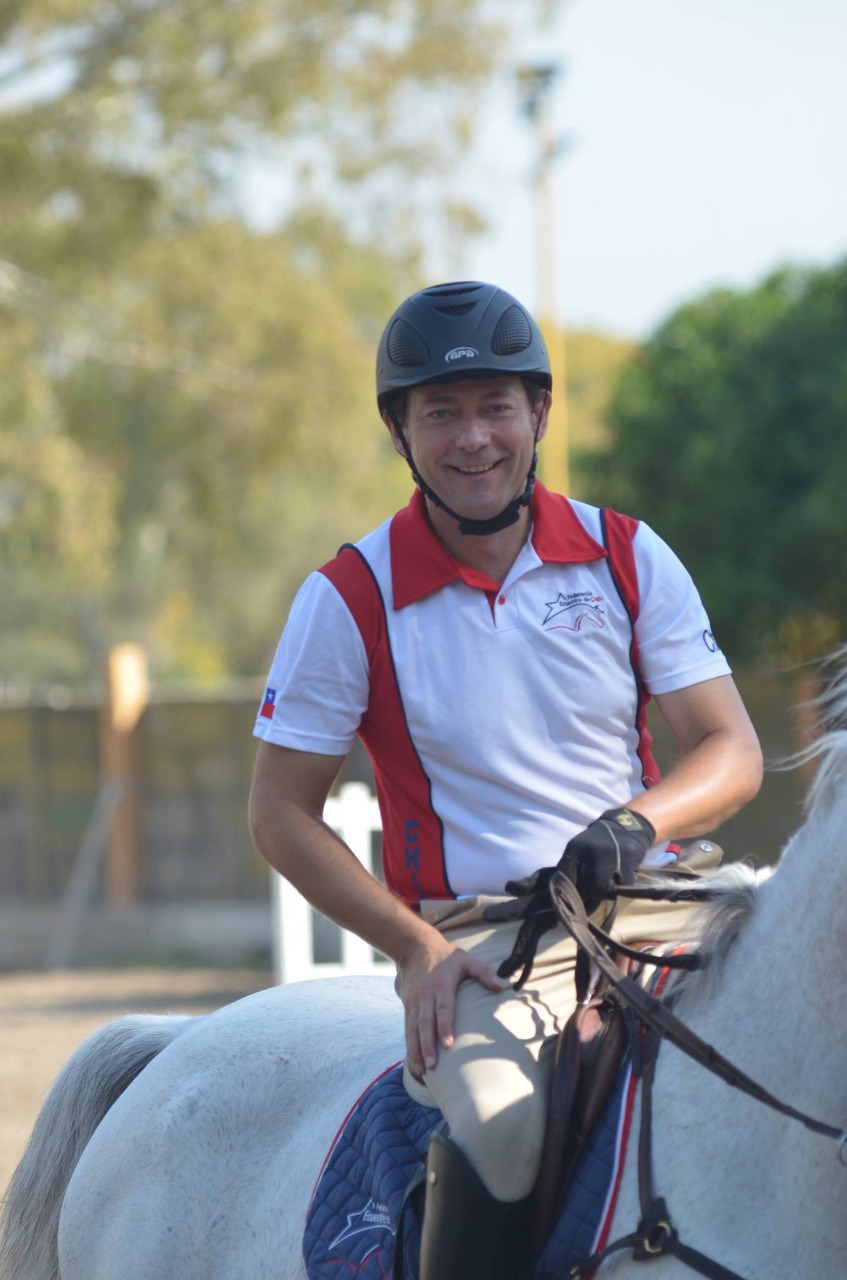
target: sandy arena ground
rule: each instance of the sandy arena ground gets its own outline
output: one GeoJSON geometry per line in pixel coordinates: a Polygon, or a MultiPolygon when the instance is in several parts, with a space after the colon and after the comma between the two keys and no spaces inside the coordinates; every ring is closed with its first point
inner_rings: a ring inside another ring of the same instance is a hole
{"type": "Polygon", "coordinates": [[[54,1078],[79,1044],[98,1027],[126,1013],[205,1013],[272,984],[271,974],[247,970],[153,969],[129,969],[46,974],[38,973],[0,974],[0,1188],[4,1191],[22,1153],[39,1108],[54,1078]]]}

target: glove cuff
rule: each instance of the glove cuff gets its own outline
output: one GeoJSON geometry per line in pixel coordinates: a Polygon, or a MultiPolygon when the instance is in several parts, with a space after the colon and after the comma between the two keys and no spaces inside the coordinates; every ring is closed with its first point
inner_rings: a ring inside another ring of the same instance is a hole
{"type": "Polygon", "coordinates": [[[655,843],[656,831],[652,824],[642,815],[634,812],[625,806],[605,811],[601,816],[601,820],[612,821],[630,835],[645,837],[647,842],[645,848],[649,848],[655,843]]]}

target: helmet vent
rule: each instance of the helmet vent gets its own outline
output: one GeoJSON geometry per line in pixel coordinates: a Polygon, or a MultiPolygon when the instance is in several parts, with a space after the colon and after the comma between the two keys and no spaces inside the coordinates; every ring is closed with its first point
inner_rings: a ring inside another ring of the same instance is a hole
{"type": "Polygon", "coordinates": [[[466,303],[449,306],[436,306],[434,309],[439,313],[448,316],[461,316],[472,310],[478,304],[474,301],[466,303]]]}
{"type": "Polygon", "coordinates": [[[389,333],[387,347],[390,360],[397,366],[423,366],[430,360],[430,349],[415,328],[402,318],[398,318],[393,324],[389,333]]]}
{"type": "Polygon", "coordinates": [[[496,355],[505,356],[516,354],[524,350],[531,345],[533,336],[531,325],[521,308],[512,304],[504,311],[497,324],[491,339],[492,350],[496,355]]]}
{"type": "Polygon", "coordinates": [[[450,285],[435,286],[424,291],[424,296],[432,298],[442,298],[478,292],[482,286],[476,282],[460,282],[450,285]]]}

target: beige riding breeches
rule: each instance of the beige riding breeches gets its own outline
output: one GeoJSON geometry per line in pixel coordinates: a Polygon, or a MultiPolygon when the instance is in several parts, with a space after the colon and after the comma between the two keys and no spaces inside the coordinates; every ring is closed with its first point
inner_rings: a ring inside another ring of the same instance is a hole
{"type": "MultiPolygon", "coordinates": [[[[454,1045],[440,1050],[437,1066],[425,1075],[423,1084],[411,1076],[407,1063],[403,1078],[411,1095],[427,1105],[438,1105],[448,1122],[452,1139],[466,1154],[493,1197],[508,1202],[522,1199],[532,1191],[541,1158],[554,1040],[575,1007],[574,975],[575,943],[560,925],[542,937],[530,978],[521,992],[507,986],[502,993],[492,992],[475,981],[467,981],[458,990],[454,1045]]],[[[481,918],[485,907],[503,898],[481,897],[421,902],[421,914],[451,942],[496,967],[511,953],[521,922],[492,925],[481,918]]],[[[621,901],[613,933],[617,940],[670,942],[685,934],[692,910],[688,905],[621,901]]]]}

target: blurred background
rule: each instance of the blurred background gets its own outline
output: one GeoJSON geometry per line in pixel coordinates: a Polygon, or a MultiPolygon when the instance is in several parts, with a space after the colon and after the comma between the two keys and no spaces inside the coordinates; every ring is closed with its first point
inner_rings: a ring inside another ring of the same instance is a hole
{"type": "MultiPolygon", "coordinates": [[[[847,138],[846,11],[840,0],[711,0],[349,0],[7,0],[0,13],[0,970],[148,962],[268,965],[271,942],[268,871],[250,846],[245,815],[257,701],[292,596],[304,575],[407,501],[409,479],[375,413],[374,346],[394,305],[421,285],[451,278],[490,278],[520,297],[543,320],[555,366],[556,417],[542,460],[548,484],[644,518],[678,550],[698,584],[772,761],[807,742],[818,659],[847,638],[847,138]]],[[[730,856],[772,861],[799,819],[803,774],[772,774],[758,800],[717,834],[730,856]]],[[[367,761],[355,752],[341,781],[369,779],[367,761]]]]}

